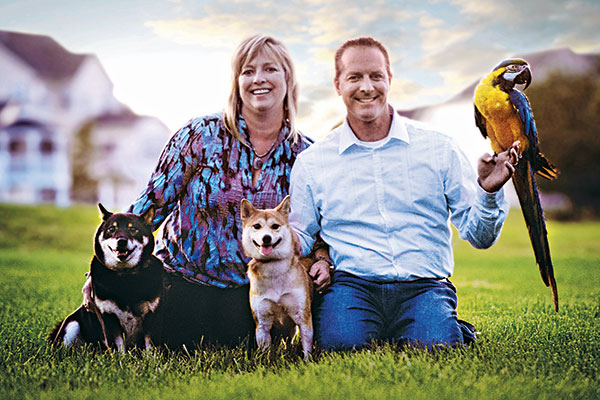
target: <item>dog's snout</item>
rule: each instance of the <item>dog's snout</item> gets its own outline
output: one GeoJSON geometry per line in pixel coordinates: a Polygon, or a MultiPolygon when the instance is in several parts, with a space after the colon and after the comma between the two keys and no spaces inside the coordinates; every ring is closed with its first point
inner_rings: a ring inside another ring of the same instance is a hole
{"type": "Polygon", "coordinates": [[[263,236],[263,244],[265,245],[267,245],[271,244],[272,239],[270,235],[267,235],[263,236]]]}
{"type": "Polygon", "coordinates": [[[128,243],[128,240],[125,238],[119,238],[117,241],[117,246],[120,248],[126,248],[128,243]]]}

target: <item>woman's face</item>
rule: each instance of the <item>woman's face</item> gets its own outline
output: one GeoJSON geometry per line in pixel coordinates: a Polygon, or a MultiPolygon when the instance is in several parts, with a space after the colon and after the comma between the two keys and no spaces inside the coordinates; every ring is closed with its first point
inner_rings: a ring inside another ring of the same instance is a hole
{"type": "Polygon", "coordinates": [[[262,113],[275,111],[282,112],[284,99],[287,92],[285,72],[283,68],[274,58],[267,55],[264,51],[260,51],[256,56],[242,67],[238,80],[240,95],[242,102],[242,113],[247,112],[262,113]]]}

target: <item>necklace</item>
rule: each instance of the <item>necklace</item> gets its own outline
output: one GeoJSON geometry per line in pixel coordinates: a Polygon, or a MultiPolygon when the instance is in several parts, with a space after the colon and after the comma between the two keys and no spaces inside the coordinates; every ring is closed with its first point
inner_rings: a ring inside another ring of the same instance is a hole
{"type": "Polygon", "coordinates": [[[275,139],[275,140],[270,147],[265,153],[261,155],[257,153],[252,143],[250,141],[252,151],[254,154],[254,158],[252,164],[253,168],[257,170],[260,170],[264,164],[262,158],[268,156],[273,149],[277,141],[277,139],[275,139]]]}

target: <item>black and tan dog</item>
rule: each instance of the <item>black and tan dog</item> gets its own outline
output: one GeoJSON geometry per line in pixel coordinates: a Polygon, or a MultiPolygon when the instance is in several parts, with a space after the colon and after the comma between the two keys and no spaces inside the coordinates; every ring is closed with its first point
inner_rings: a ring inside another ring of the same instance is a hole
{"type": "Polygon", "coordinates": [[[154,249],[154,240],[151,227],[154,216],[154,208],[141,215],[126,213],[110,213],[99,203],[102,221],[95,234],[94,248],[95,253],[90,266],[91,300],[87,308],[83,304],[56,326],[49,336],[49,340],[54,344],[61,344],[68,347],[89,343],[99,344],[103,347],[115,347],[120,351],[136,346],[150,347],[151,342],[160,342],[161,330],[160,312],[166,296],[167,281],[162,262],[152,254],[154,249]]]}

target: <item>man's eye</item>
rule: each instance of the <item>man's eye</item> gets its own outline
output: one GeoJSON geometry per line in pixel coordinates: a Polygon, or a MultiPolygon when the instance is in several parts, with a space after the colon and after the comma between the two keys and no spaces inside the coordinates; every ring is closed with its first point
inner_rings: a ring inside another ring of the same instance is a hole
{"type": "Polygon", "coordinates": [[[253,228],[257,230],[261,228],[261,225],[259,224],[255,224],[254,223],[253,228]]]}

